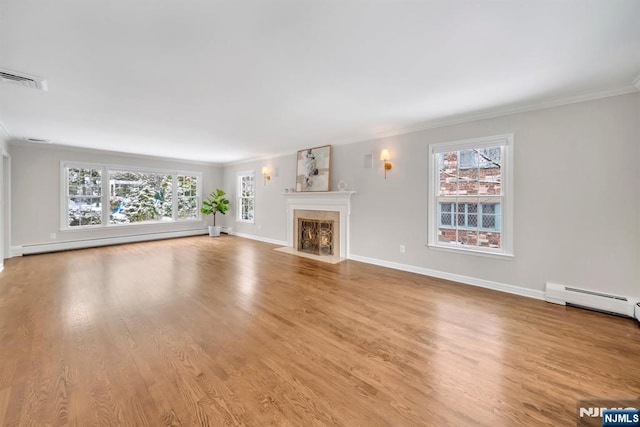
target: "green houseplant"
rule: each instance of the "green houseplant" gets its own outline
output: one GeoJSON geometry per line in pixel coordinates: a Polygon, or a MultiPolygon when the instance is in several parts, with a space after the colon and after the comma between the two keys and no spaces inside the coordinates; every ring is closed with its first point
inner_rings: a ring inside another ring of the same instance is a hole
{"type": "Polygon", "coordinates": [[[211,192],[207,199],[203,201],[200,211],[206,215],[213,215],[213,226],[209,226],[209,236],[216,237],[220,235],[221,227],[216,225],[216,214],[220,213],[224,215],[229,209],[229,200],[224,197],[226,193],[222,189],[218,189],[215,191],[211,192]]]}

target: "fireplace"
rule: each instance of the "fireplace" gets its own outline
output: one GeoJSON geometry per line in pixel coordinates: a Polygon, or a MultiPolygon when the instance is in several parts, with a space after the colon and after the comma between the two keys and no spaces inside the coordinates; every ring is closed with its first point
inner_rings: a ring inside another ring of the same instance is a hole
{"type": "Polygon", "coordinates": [[[290,192],[282,195],[286,197],[287,220],[286,224],[287,238],[287,245],[290,250],[301,255],[313,257],[320,251],[320,259],[333,260],[340,260],[348,258],[349,250],[349,233],[350,199],[355,192],[351,191],[331,191],[329,192],[290,192]],[[319,243],[305,243],[309,250],[313,247],[314,253],[301,249],[301,228],[300,219],[317,221],[327,224],[331,223],[330,234],[328,225],[321,226],[315,225],[318,236],[323,236],[319,243]],[[324,242],[331,236],[331,246],[324,242]]]}
{"type": "Polygon", "coordinates": [[[319,256],[340,255],[340,243],[339,239],[341,227],[339,212],[333,211],[307,210],[301,210],[295,209],[292,227],[294,236],[292,248],[300,252],[319,256]]]}
{"type": "Polygon", "coordinates": [[[322,220],[307,218],[298,218],[298,251],[309,253],[316,255],[334,255],[334,245],[333,241],[334,231],[334,220],[322,220]]]}

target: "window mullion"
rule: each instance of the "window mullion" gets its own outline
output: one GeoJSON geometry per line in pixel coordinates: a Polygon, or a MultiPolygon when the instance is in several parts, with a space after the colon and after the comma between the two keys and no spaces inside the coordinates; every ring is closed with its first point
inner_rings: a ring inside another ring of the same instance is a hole
{"type": "Polygon", "coordinates": [[[172,190],[171,188],[172,194],[172,221],[177,221],[178,215],[178,203],[179,205],[178,196],[178,184],[177,173],[173,173],[172,176],[172,190]]]}
{"type": "Polygon", "coordinates": [[[110,211],[110,181],[108,168],[104,167],[101,169],[102,173],[101,197],[102,205],[102,222],[101,226],[107,226],[109,221],[110,211]]]}

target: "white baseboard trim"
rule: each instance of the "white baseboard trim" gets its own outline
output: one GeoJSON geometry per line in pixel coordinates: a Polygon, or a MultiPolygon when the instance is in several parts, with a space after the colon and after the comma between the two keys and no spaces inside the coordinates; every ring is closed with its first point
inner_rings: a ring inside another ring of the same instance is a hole
{"type": "Polygon", "coordinates": [[[11,246],[10,249],[10,257],[15,257],[22,256],[23,254],[23,250],[22,246],[11,246]]]}
{"type": "Polygon", "coordinates": [[[228,233],[235,236],[263,242],[268,243],[284,246],[287,246],[287,242],[279,240],[267,238],[259,236],[243,233],[233,232],[228,233]]]}
{"type": "Polygon", "coordinates": [[[20,256],[24,255],[69,250],[128,243],[184,237],[206,234],[208,233],[207,228],[200,228],[189,230],[139,234],[117,237],[97,238],[72,241],[56,242],[41,244],[35,244],[19,246],[11,246],[11,252],[12,256],[20,256]]]}
{"type": "Polygon", "coordinates": [[[349,259],[375,265],[419,274],[444,279],[480,287],[504,292],[527,297],[542,300],[544,300],[544,292],[507,284],[451,273],[435,270],[404,264],[373,258],[350,254],[349,259]]]}

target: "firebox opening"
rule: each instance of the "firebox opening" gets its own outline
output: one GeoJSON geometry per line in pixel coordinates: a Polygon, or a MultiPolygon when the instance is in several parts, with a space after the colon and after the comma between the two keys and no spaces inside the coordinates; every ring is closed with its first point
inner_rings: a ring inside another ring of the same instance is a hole
{"type": "Polygon", "coordinates": [[[302,252],[318,255],[334,255],[334,244],[333,240],[334,230],[334,220],[320,220],[304,218],[298,218],[298,250],[302,252]]]}

